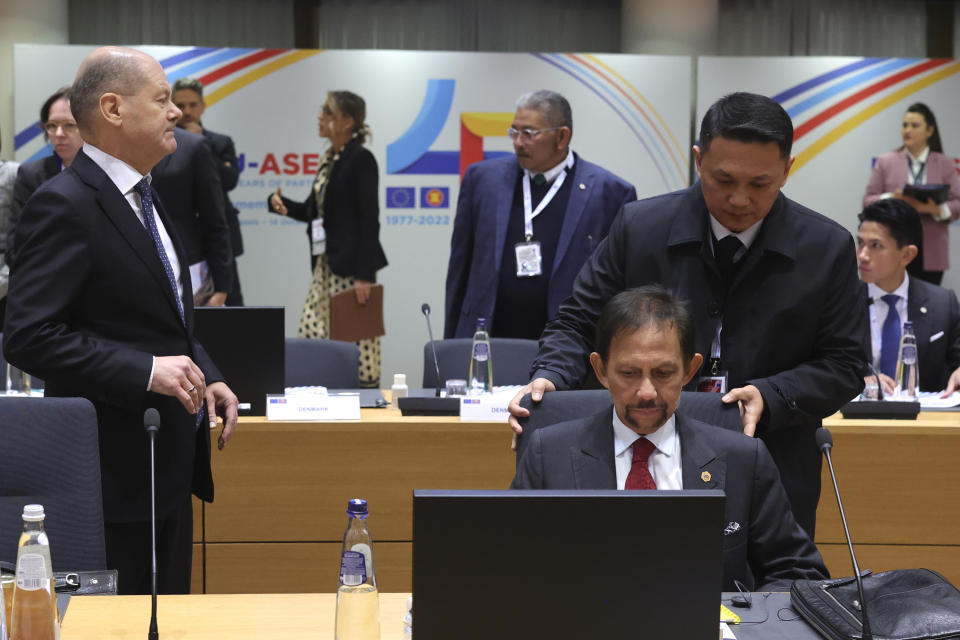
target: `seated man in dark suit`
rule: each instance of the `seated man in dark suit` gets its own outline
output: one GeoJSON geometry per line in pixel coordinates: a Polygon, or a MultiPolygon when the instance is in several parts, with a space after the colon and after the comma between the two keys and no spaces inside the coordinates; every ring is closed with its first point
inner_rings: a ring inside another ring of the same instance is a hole
{"type": "Polygon", "coordinates": [[[775,465],[762,440],[696,421],[677,408],[682,388],[700,370],[702,355],[694,352],[694,324],[686,307],[659,286],[651,285],[622,292],[606,303],[596,326],[596,349],[589,358],[598,379],[610,392],[614,407],[592,416],[533,431],[511,487],[515,489],[720,489],[726,492],[723,591],[736,591],[735,579],[751,590],[782,590],[794,579],[822,579],[828,573],[813,542],[795,520],[775,465]]]}
{"type": "MultiPolygon", "coordinates": [[[[859,271],[869,307],[870,331],[864,338],[872,363],[886,394],[892,394],[903,322],[912,321],[917,341],[921,391],[945,391],[947,395],[960,387],[960,305],[954,291],[909,276],[908,272],[920,267],[922,260],[918,258],[922,244],[922,225],[919,213],[908,204],[898,199],[883,199],[868,205],[859,215],[860,224],[857,235],[859,271]]],[[[865,372],[868,382],[873,380],[873,374],[865,372]]]]}

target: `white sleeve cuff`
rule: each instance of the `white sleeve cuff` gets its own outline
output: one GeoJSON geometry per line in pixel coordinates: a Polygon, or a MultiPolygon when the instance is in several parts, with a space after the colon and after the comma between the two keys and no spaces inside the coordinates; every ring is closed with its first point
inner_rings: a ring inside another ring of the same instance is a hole
{"type": "Polygon", "coordinates": [[[156,356],[153,356],[152,361],[150,375],[148,379],[148,382],[146,390],[149,391],[152,385],[152,381],[154,374],[156,360],[156,356]]]}

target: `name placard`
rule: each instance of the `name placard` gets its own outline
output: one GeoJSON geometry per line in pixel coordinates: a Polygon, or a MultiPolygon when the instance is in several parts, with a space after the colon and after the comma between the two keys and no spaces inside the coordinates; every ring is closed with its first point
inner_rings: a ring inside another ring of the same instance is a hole
{"type": "Polygon", "coordinates": [[[461,398],[460,411],[460,421],[507,422],[509,417],[508,405],[520,386],[506,386],[504,387],[495,387],[492,393],[461,398]]]}
{"type": "Polygon", "coordinates": [[[336,394],[332,395],[310,394],[293,394],[285,396],[267,395],[266,416],[268,421],[320,421],[343,420],[360,420],[359,394],[336,394]]]}

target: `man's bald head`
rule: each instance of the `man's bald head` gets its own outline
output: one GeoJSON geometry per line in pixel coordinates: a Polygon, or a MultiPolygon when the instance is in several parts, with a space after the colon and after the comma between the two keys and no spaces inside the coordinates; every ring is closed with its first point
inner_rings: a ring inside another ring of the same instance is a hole
{"type": "Polygon", "coordinates": [[[109,46],[96,49],[84,59],[79,68],[71,92],[71,111],[82,133],[92,132],[94,127],[99,109],[101,96],[106,93],[114,93],[122,95],[132,95],[138,91],[143,81],[143,71],[145,62],[154,60],[140,51],[121,47],[109,46]]]}

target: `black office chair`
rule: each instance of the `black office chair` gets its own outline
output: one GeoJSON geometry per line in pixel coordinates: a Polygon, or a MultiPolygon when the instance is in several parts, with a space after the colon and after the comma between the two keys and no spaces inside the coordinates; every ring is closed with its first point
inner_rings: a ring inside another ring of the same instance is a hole
{"type": "Polygon", "coordinates": [[[52,565],[55,571],[106,570],[97,416],[93,406],[88,400],[80,398],[34,398],[0,397],[0,560],[15,563],[19,536],[23,529],[22,514],[24,504],[41,503],[45,510],[45,529],[50,537],[52,565]]]}
{"type": "MultiPolygon", "coordinates": [[[[524,431],[518,438],[516,460],[520,460],[528,438],[535,430],[562,422],[596,414],[606,407],[613,407],[609,391],[602,389],[596,390],[557,391],[545,393],[540,403],[533,403],[529,395],[525,396],[520,405],[530,410],[530,417],[518,419],[524,431]]],[[[688,415],[709,424],[737,431],[741,431],[741,422],[737,404],[728,405],[721,402],[722,394],[682,391],[678,407],[688,415]]]]}
{"type": "Polygon", "coordinates": [[[359,349],[355,343],[331,340],[296,338],[285,338],[285,387],[308,386],[322,386],[333,389],[353,389],[359,387],[359,349]]]}
{"type": "MultiPolygon", "coordinates": [[[[539,348],[536,340],[505,338],[491,338],[492,376],[494,385],[523,385],[530,381],[530,368],[539,348]]],[[[467,379],[471,357],[472,338],[459,338],[435,341],[442,385],[447,379],[467,379]]],[[[422,387],[427,388],[434,388],[437,383],[432,349],[429,342],[424,345],[424,361],[422,387]]]]}

